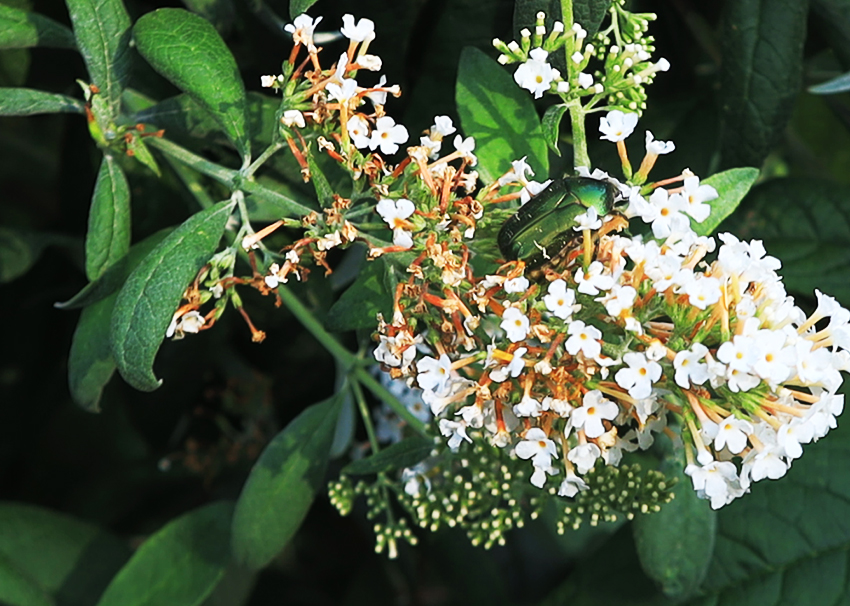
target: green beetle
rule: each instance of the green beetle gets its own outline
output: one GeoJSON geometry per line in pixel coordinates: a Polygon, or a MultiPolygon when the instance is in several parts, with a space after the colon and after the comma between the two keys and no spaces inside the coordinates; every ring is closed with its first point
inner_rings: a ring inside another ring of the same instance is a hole
{"type": "Polygon", "coordinates": [[[523,260],[529,268],[533,269],[558,256],[567,245],[578,235],[573,229],[576,224],[576,218],[592,207],[596,209],[600,217],[612,211],[619,191],[612,182],[585,177],[568,177],[553,182],[541,192],[522,207],[503,224],[498,235],[498,244],[501,252],[507,260],[523,260]]]}

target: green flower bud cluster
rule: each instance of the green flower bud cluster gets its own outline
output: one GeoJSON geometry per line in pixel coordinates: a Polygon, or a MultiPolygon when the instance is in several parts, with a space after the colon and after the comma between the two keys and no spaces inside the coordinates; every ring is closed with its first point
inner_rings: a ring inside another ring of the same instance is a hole
{"type": "MultiPolygon", "coordinates": [[[[596,468],[584,476],[588,489],[578,494],[572,502],[560,509],[560,518],[557,522],[557,532],[563,535],[568,527],[577,530],[586,519],[592,527],[601,522],[615,522],[623,515],[627,520],[633,519],[637,513],[651,513],[659,511],[661,506],[671,501],[673,497],[672,489],[673,483],[664,474],[656,470],[643,471],[639,464],[623,465],[619,467],[603,466],[596,468]]],[[[554,493],[554,488],[549,491],[554,493]]]]}
{"type": "MultiPolygon", "coordinates": [[[[427,478],[427,488],[420,486],[412,490],[380,473],[372,483],[360,480],[355,486],[346,475],[329,484],[330,503],[343,515],[350,513],[356,496],[365,497],[367,519],[374,520],[383,516],[386,522],[374,524],[377,553],[388,547],[391,554],[397,549],[395,542],[401,538],[414,546],[417,541],[404,519],[394,520],[389,497],[391,492],[416,526],[434,532],[445,526],[463,528],[472,544],[486,549],[506,543],[506,533],[513,528],[521,528],[529,521],[537,518],[557,491],[555,485],[543,493],[530,486],[527,465],[508,455],[505,450],[480,441],[471,444],[465,443],[455,452],[446,449],[427,461],[423,478],[427,478]]],[[[601,521],[615,521],[621,516],[631,520],[636,514],[654,512],[672,499],[671,482],[662,473],[652,470],[644,472],[638,464],[618,467],[600,466],[583,476],[589,486],[564,508],[559,498],[557,529],[562,535],[568,528],[578,529],[585,520],[594,526],[601,521]]]]}

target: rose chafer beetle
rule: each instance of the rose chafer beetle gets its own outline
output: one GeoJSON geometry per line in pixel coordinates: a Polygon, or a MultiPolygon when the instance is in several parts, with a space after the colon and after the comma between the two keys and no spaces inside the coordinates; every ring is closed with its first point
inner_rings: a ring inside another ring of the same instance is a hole
{"type": "Polygon", "coordinates": [[[529,268],[534,269],[557,257],[578,234],[572,228],[577,224],[576,218],[591,208],[595,208],[601,218],[612,211],[619,192],[615,185],[608,181],[584,177],[568,177],[553,182],[505,221],[498,235],[498,245],[503,256],[508,260],[523,260],[529,268]]]}

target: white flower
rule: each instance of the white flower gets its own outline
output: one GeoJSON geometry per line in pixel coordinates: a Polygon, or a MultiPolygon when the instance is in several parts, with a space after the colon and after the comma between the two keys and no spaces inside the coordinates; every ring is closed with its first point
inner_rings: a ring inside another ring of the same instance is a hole
{"type": "Polygon", "coordinates": [[[515,343],[526,338],[530,326],[529,319],[523,314],[521,310],[515,307],[511,307],[504,310],[502,317],[501,327],[506,333],[508,339],[515,343]]]}
{"type": "Polygon", "coordinates": [[[619,386],[627,390],[631,398],[642,399],[650,396],[652,388],[652,383],[660,379],[662,372],[661,366],[656,362],[649,361],[643,353],[637,352],[629,352],[623,356],[624,362],[629,366],[616,371],[615,380],[619,386]]]}
{"type": "Polygon", "coordinates": [[[506,293],[524,293],[529,287],[529,280],[523,276],[519,276],[519,277],[508,279],[504,282],[503,287],[506,293]]]}
{"type": "Polygon", "coordinates": [[[315,28],[322,19],[322,17],[318,17],[314,20],[306,14],[302,14],[295,18],[293,23],[284,26],[284,30],[292,35],[295,43],[303,44],[311,48],[313,47],[313,35],[315,28]]]}
{"type": "Polygon", "coordinates": [[[340,31],[344,36],[353,42],[361,42],[374,39],[375,35],[374,30],[374,22],[369,19],[361,18],[355,26],[353,15],[347,14],[342,17],[343,22],[343,26],[340,31]]]}
{"type": "Polygon", "coordinates": [[[540,98],[549,88],[555,76],[553,68],[546,61],[549,53],[541,48],[534,48],[529,53],[529,59],[518,67],[514,74],[514,79],[519,86],[530,91],[536,98],[540,98]]]}
{"type": "Polygon", "coordinates": [[[715,278],[698,275],[695,279],[688,281],[683,288],[683,292],[688,295],[690,304],[702,310],[706,309],[710,305],[717,303],[720,299],[721,293],[719,280],[715,278]]]}
{"type": "Polygon", "coordinates": [[[750,469],[750,476],[753,481],[759,481],[765,478],[774,479],[778,479],[785,475],[789,466],[781,457],[784,453],[784,449],[778,445],[768,445],[754,456],[750,469]]]}
{"type": "Polygon", "coordinates": [[[602,222],[598,215],[598,211],[594,207],[590,207],[588,210],[575,218],[576,224],[572,229],[576,231],[581,231],[586,229],[591,230],[595,230],[601,228],[602,222]]]}
{"type": "Polygon", "coordinates": [[[584,272],[583,268],[579,267],[574,278],[578,284],[578,291],[583,294],[594,295],[598,294],[602,290],[608,290],[613,286],[614,280],[611,276],[604,274],[605,267],[600,261],[593,261],[588,268],[587,273],[584,272]]]}
{"type": "Polygon", "coordinates": [[[369,131],[369,125],[366,119],[359,114],[355,114],[348,119],[347,128],[349,134],[355,146],[359,149],[363,149],[369,146],[370,142],[369,131]]]}
{"type": "Polygon", "coordinates": [[[442,435],[449,438],[447,445],[452,451],[456,451],[464,439],[472,444],[471,438],[467,435],[466,430],[467,426],[465,421],[454,421],[447,419],[441,419],[439,423],[439,429],[442,435]]]}
{"type": "Polygon", "coordinates": [[[588,489],[588,485],[582,478],[575,474],[572,470],[568,470],[566,475],[559,488],[557,495],[570,498],[575,496],[578,492],[583,491],[588,489]]]}
{"type": "Polygon", "coordinates": [[[469,161],[470,165],[475,166],[477,163],[477,159],[473,152],[475,148],[475,142],[474,138],[470,136],[465,139],[460,135],[457,135],[453,142],[456,151],[459,152],[461,157],[469,161]]]}
{"type": "Polygon", "coordinates": [[[186,333],[197,334],[205,322],[205,318],[197,311],[193,310],[181,315],[175,315],[166,332],[166,337],[172,337],[176,340],[182,339],[186,333]]]}
{"type": "Polygon", "coordinates": [[[406,143],[409,137],[407,129],[402,125],[395,123],[394,119],[388,116],[384,116],[377,119],[375,128],[372,132],[369,146],[372,151],[379,147],[382,154],[393,154],[398,150],[399,144],[406,143]]]}
{"type": "Polygon", "coordinates": [[[708,348],[701,343],[694,343],[689,350],[684,350],[677,353],[673,361],[675,372],[675,382],[681,387],[685,389],[689,388],[691,383],[698,385],[703,384],[709,377],[707,364],[701,362],[705,357],[708,352],[708,348]]]}
{"type": "Polygon", "coordinates": [[[575,292],[571,289],[567,289],[566,282],[562,279],[556,279],[549,284],[548,290],[548,294],[543,297],[543,301],[549,311],[557,317],[563,320],[567,320],[575,310],[575,292]]]}
{"type": "Polygon", "coordinates": [[[785,346],[786,336],[783,331],[759,330],[755,337],[755,345],[758,355],[752,366],[754,373],[772,384],[778,384],[788,379],[796,362],[794,348],[785,346]]]}
{"type": "Polygon", "coordinates": [[[507,374],[514,378],[515,378],[521,374],[525,367],[525,362],[523,355],[527,352],[527,348],[523,347],[516,349],[512,355],[512,359],[507,365],[505,369],[507,374]]]}
{"type": "Polygon", "coordinates": [[[684,188],[682,194],[686,202],[684,211],[698,222],[704,221],[709,215],[711,211],[711,207],[706,202],[716,199],[718,196],[716,189],[709,185],[700,185],[700,181],[697,176],[684,178],[684,188]]]}
{"type": "Polygon", "coordinates": [[[647,154],[661,155],[670,153],[675,150],[675,144],[671,141],[655,141],[653,135],[650,131],[646,131],[645,142],[647,154]]]}
{"type": "Polygon", "coordinates": [[[522,158],[511,162],[512,169],[506,173],[498,180],[498,184],[502,186],[515,182],[524,185],[529,182],[526,173],[531,176],[534,176],[534,171],[526,161],[527,155],[522,158]]]}
{"type": "MultiPolygon", "coordinates": [[[[686,205],[684,198],[679,194],[670,195],[664,188],[657,188],[650,197],[649,204],[655,213],[651,220],[653,233],[656,238],[666,238],[675,232],[682,232],[690,229],[689,221],[683,213],[686,205]]],[[[647,216],[641,216],[646,222],[647,216]]]]}
{"type": "Polygon", "coordinates": [[[429,478],[425,475],[428,470],[424,464],[420,463],[411,468],[403,468],[402,473],[401,480],[404,484],[404,489],[405,493],[413,497],[420,497],[423,493],[427,494],[430,493],[431,485],[429,478]]]}
{"type": "MultiPolygon", "coordinates": [[[[382,67],[382,60],[378,55],[365,54],[359,56],[356,62],[363,68],[370,71],[380,71],[382,67]]],[[[378,103],[382,105],[385,103],[378,103]]]]}
{"type": "Polygon", "coordinates": [[[583,429],[588,438],[597,438],[606,432],[602,420],[614,420],[619,413],[619,407],[614,403],[604,398],[600,390],[593,390],[586,393],[583,398],[583,405],[573,410],[570,417],[572,426],[576,429],[583,429]]]}
{"type": "Polygon", "coordinates": [[[450,386],[449,383],[451,376],[451,361],[446,354],[442,354],[438,360],[428,356],[423,357],[417,364],[418,372],[417,377],[417,381],[420,387],[424,390],[432,391],[439,395],[445,395],[450,386]]]}
{"type": "Polygon", "coordinates": [[[596,358],[601,352],[601,345],[598,340],[602,338],[602,333],[598,329],[591,325],[587,325],[582,321],[577,320],[570,323],[568,330],[569,337],[565,343],[564,346],[570,355],[576,355],[580,350],[586,358],[596,358]]]}
{"type": "Polygon", "coordinates": [[[600,125],[599,129],[602,134],[601,138],[613,142],[625,140],[633,132],[638,121],[638,114],[634,113],[624,113],[619,110],[612,110],[604,117],[600,119],[600,125]]]}
{"type": "Polygon", "coordinates": [[[283,76],[281,75],[273,76],[275,75],[262,75],[261,78],[261,86],[265,88],[270,88],[278,86],[283,82],[283,76]]]}
{"type": "Polygon", "coordinates": [[[714,447],[716,451],[720,451],[726,446],[732,454],[739,454],[746,448],[748,441],[747,436],[753,433],[753,428],[752,424],[744,420],[729,416],[717,426],[717,433],[714,439],[714,447]]]}
{"type": "Polygon", "coordinates": [[[568,460],[575,464],[579,473],[584,474],[588,472],[594,466],[596,461],[601,455],[601,449],[595,444],[591,442],[577,446],[569,451],[567,456],[568,460]]]}
{"type": "Polygon", "coordinates": [[[462,417],[469,427],[480,428],[484,426],[485,420],[484,414],[480,406],[476,404],[472,404],[459,409],[455,414],[462,417]]]}
{"type": "Polygon", "coordinates": [[[710,498],[712,509],[718,509],[728,503],[734,496],[735,489],[738,482],[737,470],[734,464],[729,462],[719,462],[715,461],[701,467],[691,464],[686,467],[685,473],[691,477],[694,488],[701,498],[710,498]]]}
{"type": "Polygon", "coordinates": [[[791,459],[799,458],[802,454],[802,448],[801,444],[805,444],[811,442],[814,436],[814,428],[812,424],[801,419],[794,419],[789,423],[783,424],[777,432],[777,444],[783,449],[785,456],[791,459]]]}
{"type": "Polygon", "coordinates": [[[326,90],[331,99],[336,99],[340,104],[345,104],[355,97],[357,90],[357,84],[356,80],[349,78],[343,78],[341,85],[333,82],[326,84],[326,90]]]}
{"type": "Polygon", "coordinates": [[[593,79],[592,75],[583,72],[578,74],[578,83],[582,88],[586,89],[593,85],[593,79]]]}
{"type": "Polygon", "coordinates": [[[430,130],[430,134],[432,139],[445,137],[456,132],[456,130],[450,117],[448,116],[443,115],[439,116],[435,116],[434,123],[430,130]]]}
{"type": "Polygon", "coordinates": [[[730,369],[734,369],[743,372],[749,372],[759,356],[754,339],[743,335],[735,335],[732,341],[728,341],[721,344],[717,351],[717,358],[722,362],[728,365],[730,369]]]}
{"type": "Polygon", "coordinates": [[[638,292],[631,286],[622,286],[614,284],[608,294],[595,300],[601,301],[605,307],[608,314],[614,317],[619,317],[625,310],[630,310],[634,303],[638,292]]]}
{"type": "Polygon", "coordinates": [[[524,396],[519,404],[513,406],[513,412],[518,417],[539,417],[541,413],[544,410],[541,402],[529,396],[524,396]]]}
{"type": "Polygon", "coordinates": [[[403,369],[408,368],[415,358],[416,352],[415,344],[418,338],[413,338],[409,335],[405,333],[401,333],[395,337],[380,335],[380,343],[373,353],[376,360],[391,367],[399,367],[403,369]]]}
{"type": "Polygon", "coordinates": [[[394,245],[402,247],[406,249],[411,248],[413,244],[411,232],[404,229],[409,225],[406,219],[412,215],[415,210],[413,203],[409,200],[402,198],[397,200],[387,199],[381,199],[376,206],[376,210],[393,231],[393,241],[394,245]]]}
{"type": "Polygon", "coordinates": [[[285,126],[290,127],[296,126],[303,129],[306,125],[302,112],[295,110],[286,110],[281,117],[281,121],[285,126]]]}
{"type": "Polygon", "coordinates": [[[537,467],[547,467],[551,466],[551,459],[558,456],[554,441],[548,439],[545,433],[542,429],[536,427],[528,430],[525,435],[523,440],[518,443],[515,449],[517,456],[525,460],[532,459],[533,464],[537,467]]]}

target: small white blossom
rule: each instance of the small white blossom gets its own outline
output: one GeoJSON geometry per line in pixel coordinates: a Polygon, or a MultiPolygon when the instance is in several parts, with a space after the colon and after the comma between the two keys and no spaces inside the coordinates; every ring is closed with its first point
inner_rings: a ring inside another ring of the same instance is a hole
{"type": "Polygon", "coordinates": [[[631,398],[642,399],[650,396],[652,388],[652,383],[660,379],[662,372],[661,366],[656,362],[649,361],[643,353],[637,352],[628,352],[623,357],[623,361],[629,366],[616,371],[615,380],[619,386],[627,390],[631,398]]]}
{"type": "Polygon", "coordinates": [[[581,231],[586,229],[591,230],[596,230],[602,227],[602,222],[598,215],[598,211],[594,207],[590,207],[588,210],[575,218],[576,224],[572,229],[576,231],[581,231]]]}
{"type": "Polygon", "coordinates": [[[675,150],[675,144],[671,141],[661,141],[655,140],[653,135],[650,131],[646,131],[645,142],[647,154],[662,155],[670,153],[675,150]]]}
{"type": "Polygon", "coordinates": [[[530,324],[529,320],[521,310],[515,307],[511,307],[504,310],[502,317],[501,327],[506,333],[508,339],[514,343],[524,340],[527,336],[530,324]]]}
{"type": "Polygon", "coordinates": [[[591,442],[577,446],[569,451],[567,456],[568,460],[575,464],[577,469],[580,474],[584,474],[592,469],[596,461],[601,455],[601,449],[595,444],[591,442]]]}
{"type": "Polygon", "coordinates": [[[503,287],[506,293],[524,293],[529,287],[529,280],[523,276],[508,279],[504,282],[503,287]]]}
{"type": "Polygon", "coordinates": [[[689,350],[684,350],[677,353],[673,361],[675,372],[675,382],[681,387],[685,389],[689,388],[691,383],[698,385],[703,384],[709,377],[708,368],[706,364],[701,362],[705,357],[708,352],[708,348],[701,343],[694,343],[689,350]]]}
{"type": "Polygon", "coordinates": [[[369,125],[366,119],[359,114],[355,114],[348,119],[347,126],[347,130],[352,141],[358,149],[364,149],[370,146],[369,125]]]}
{"type": "Polygon", "coordinates": [[[344,36],[353,42],[361,42],[374,39],[375,35],[374,28],[374,22],[369,19],[362,18],[355,24],[353,15],[347,14],[342,17],[343,22],[343,26],[340,31],[344,36]]]}
{"type": "Polygon", "coordinates": [[[281,117],[281,121],[285,126],[290,127],[296,126],[303,129],[306,125],[305,119],[302,113],[298,110],[286,110],[281,117]]]}
{"type": "Polygon", "coordinates": [[[624,113],[619,110],[612,110],[604,117],[600,119],[600,125],[599,129],[602,134],[601,138],[613,142],[625,140],[634,130],[638,121],[638,114],[634,113],[624,113]]]}
{"type": "Polygon", "coordinates": [[[460,153],[461,157],[469,161],[469,163],[474,167],[477,163],[477,159],[473,152],[475,148],[475,142],[474,138],[470,136],[465,139],[460,135],[457,135],[453,142],[456,151],[460,153]]]}
{"type": "Polygon", "coordinates": [[[387,199],[381,199],[376,206],[376,210],[393,231],[393,244],[407,249],[411,248],[413,244],[411,232],[405,229],[408,225],[406,219],[414,213],[415,207],[411,201],[403,198],[397,200],[387,199]]]}
{"type": "Polygon", "coordinates": [[[572,427],[576,429],[583,429],[588,438],[596,438],[602,435],[606,431],[603,424],[603,420],[614,420],[619,413],[619,407],[614,403],[604,398],[602,393],[598,390],[591,390],[584,395],[582,406],[573,410],[570,417],[572,427]]]}
{"type": "Polygon", "coordinates": [[[432,391],[439,395],[445,395],[449,388],[449,383],[451,376],[451,361],[446,354],[442,354],[438,360],[428,356],[423,357],[417,364],[418,371],[417,378],[417,382],[422,390],[432,391]]]}
{"type": "Polygon", "coordinates": [[[560,279],[556,279],[549,284],[547,294],[543,298],[544,303],[549,311],[555,316],[563,320],[568,320],[575,310],[575,291],[568,289],[564,280],[560,279]]]}
{"type": "Polygon", "coordinates": [[[388,116],[384,116],[377,119],[375,127],[372,132],[369,147],[372,151],[379,147],[382,154],[394,154],[398,149],[400,144],[406,143],[409,137],[407,129],[402,125],[395,123],[394,119],[388,116]]]}
{"type": "Polygon", "coordinates": [[[536,98],[540,98],[549,88],[555,76],[555,71],[546,61],[549,53],[541,48],[534,48],[529,53],[529,59],[518,67],[514,74],[514,78],[516,82],[520,87],[530,91],[536,98]]]}
{"type": "Polygon", "coordinates": [[[565,343],[564,346],[570,355],[576,355],[580,350],[586,358],[594,358],[601,353],[601,345],[598,340],[602,338],[602,332],[593,326],[587,325],[582,321],[578,320],[570,323],[568,330],[569,337],[565,343]]]}
{"type": "Polygon", "coordinates": [[[716,451],[721,451],[725,446],[733,454],[739,454],[746,448],[748,440],[747,436],[753,433],[753,428],[752,424],[744,420],[729,416],[717,426],[717,431],[714,441],[714,447],[716,451]]]}

